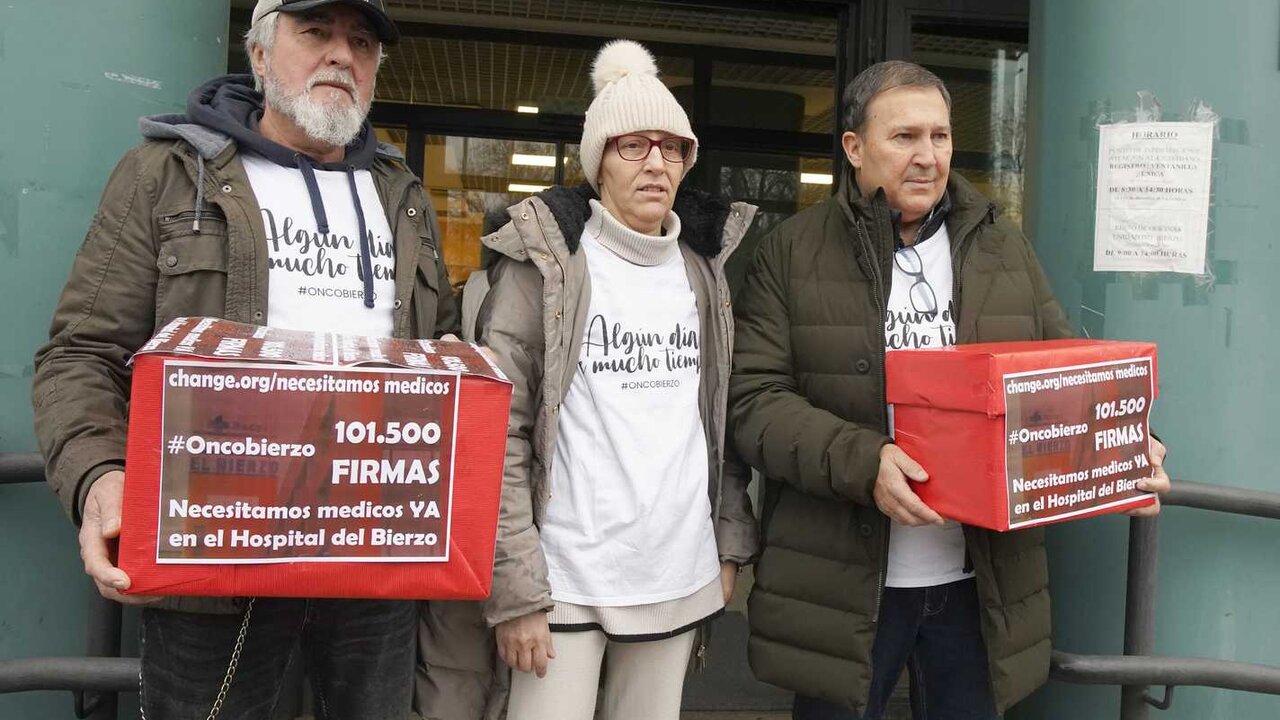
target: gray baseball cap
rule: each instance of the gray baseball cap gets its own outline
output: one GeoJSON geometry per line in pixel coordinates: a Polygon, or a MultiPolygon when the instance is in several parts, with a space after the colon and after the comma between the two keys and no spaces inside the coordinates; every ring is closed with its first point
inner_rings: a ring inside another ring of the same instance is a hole
{"type": "Polygon", "coordinates": [[[252,24],[255,24],[265,16],[275,11],[291,13],[301,12],[326,5],[337,4],[344,4],[361,10],[370,18],[379,39],[384,45],[395,45],[399,40],[401,35],[385,9],[384,0],[258,0],[252,15],[252,24]]]}

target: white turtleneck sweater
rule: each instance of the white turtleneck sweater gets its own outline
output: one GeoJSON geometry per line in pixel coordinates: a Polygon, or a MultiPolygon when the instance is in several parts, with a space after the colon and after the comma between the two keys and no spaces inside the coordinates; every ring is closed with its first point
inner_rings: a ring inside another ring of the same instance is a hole
{"type": "Polygon", "coordinates": [[[559,414],[559,433],[551,479],[552,496],[540,530],[554,600],[599,608],[640,605],[688,597],[717,578],[719,567],[707,489],[709,461],[699,402],[701,328],[695,299],[677,243],[680,220],[670,213],[659,237],[633,232],[595,201],[581,241],[591,280],[590,305],[577,369],[559,414]]]}

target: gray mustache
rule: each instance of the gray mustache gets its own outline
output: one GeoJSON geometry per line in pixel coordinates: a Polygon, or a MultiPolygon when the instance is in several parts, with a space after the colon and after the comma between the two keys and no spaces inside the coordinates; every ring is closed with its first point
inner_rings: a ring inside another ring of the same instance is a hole
{"type": "Polygon", "coordinates": [[[313,75],[308,81],[307,89],[310,90],[320,83],[324,83],[339,84],[350,93],[354,96],[356,91],[355,86],[354,79],[350,74],[335,70],[322,70],[313,75]]]}

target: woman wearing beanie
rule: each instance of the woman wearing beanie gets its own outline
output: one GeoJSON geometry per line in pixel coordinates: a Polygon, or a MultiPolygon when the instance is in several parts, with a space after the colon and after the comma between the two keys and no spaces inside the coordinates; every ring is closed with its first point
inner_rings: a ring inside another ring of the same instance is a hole
{"type": "Polygon", "coordinates": [[[592,720],[600,686],[602,717],[608,720],[678,719],[684,675],[692,652],[702,656],[699,629],[724,611],[738,567],[754,559],[758,540],[743,467],[725,456],[725,404],[733,331],[724,264],[748,228],[756,208],[677,188],[696,160],[697,142],[684,111],[659,79],[652,56],[634,41],[615,41],[602,48],[591,72],[596,95],[586,115],[580,153],[587,186],[549,189],[508,209],[511,222],[483,241],[501,256],[490,272],[492,287],[479,314],[480,340],[495,352],[514,385],[492,593],[485,607],[486,620],[495,627],[499,655],[513,669],[508,720],[592,720]]]}

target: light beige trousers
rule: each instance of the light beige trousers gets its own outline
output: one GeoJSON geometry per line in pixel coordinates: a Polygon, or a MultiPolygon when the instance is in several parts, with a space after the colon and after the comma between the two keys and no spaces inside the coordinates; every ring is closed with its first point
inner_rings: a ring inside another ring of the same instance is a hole
{"type": "Polygon", "coordinates": [[[611,641],[600,631],[552,632],[552,640],[556,657],[549,662],[545,678],[513,669],[507,720],[594,720],[598,687],[602,692],[599,720],[678,720],[684,681],[695,633],[690,631],[669,639],[629,643],[611,641]],[[602,688],[600,681],[602,661],[607,657],[602,688]]]}

